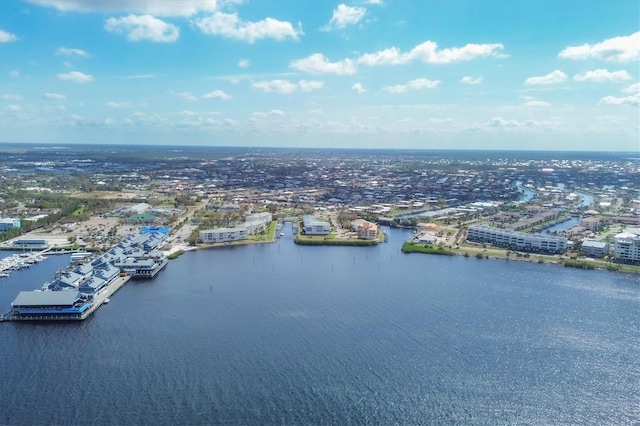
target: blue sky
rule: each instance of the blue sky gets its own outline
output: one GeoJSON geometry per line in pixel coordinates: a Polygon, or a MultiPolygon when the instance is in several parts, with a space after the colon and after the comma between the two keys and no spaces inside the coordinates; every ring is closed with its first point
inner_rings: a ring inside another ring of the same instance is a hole
{"type": "Polygon", "coordinates": [[[313,0],[280,1],[258,0],[0,0],[0,142],[94,143],[440,149],[602,150],[639,151],[640,4],[636,1],[431,1],[359,0],[340,2],[313,0]]]}

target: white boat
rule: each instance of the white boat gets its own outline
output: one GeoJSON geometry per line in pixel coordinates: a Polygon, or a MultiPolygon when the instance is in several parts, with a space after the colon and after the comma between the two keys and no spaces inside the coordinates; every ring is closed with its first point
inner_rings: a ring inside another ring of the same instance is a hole
{"type": "Polygon", "coordinates": [[[109,297],[108,299],[107,297],[103,302],[103,304],[108,304],[110,301],[109,297]]]}

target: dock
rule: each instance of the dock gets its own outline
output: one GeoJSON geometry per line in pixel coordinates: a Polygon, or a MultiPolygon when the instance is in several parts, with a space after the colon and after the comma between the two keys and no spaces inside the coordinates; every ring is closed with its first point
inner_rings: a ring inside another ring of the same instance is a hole
{"type": "Polygon", "coordinates": [[[122,275],[124,276],[119,276],[102,291],[94,296],[91,306],[80,316],[64,315],[50,316],[44,317],[35,315],[31,316],[24,316],[14,315],[11,311],[4,315],[0,315],[0,322],[9,321],[81,321],[86,319],[102,305],[106,299],[110,298],[114,294],[131,279],[131,275],[122,275]]]}
{"type": "Polygon", "coordinates": [[[8,276],[8,272],[13,271],[19,269],[28,268],[29,266],[44,260],[44,255],[49,253],[51,249],[49,248],[35,253],[31,252],[27,254],[26,253],[22,255],[14,254],[14,255],[0,260],[0,274],[4,274],[1,276],[8,276]]]}

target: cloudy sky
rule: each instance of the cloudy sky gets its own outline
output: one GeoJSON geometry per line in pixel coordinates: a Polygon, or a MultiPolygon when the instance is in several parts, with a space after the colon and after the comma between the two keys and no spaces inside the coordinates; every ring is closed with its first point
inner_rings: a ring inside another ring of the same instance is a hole
{"type": "Polygon", "coordinates": [[[566,150],[639,150],[640,11],[637,1],[449,1],[357,0],[348,1],[300,0],[277,1],[263,0],[1,0],[0,9],[0,142],[96,143],[255,146],[566,150]]]}

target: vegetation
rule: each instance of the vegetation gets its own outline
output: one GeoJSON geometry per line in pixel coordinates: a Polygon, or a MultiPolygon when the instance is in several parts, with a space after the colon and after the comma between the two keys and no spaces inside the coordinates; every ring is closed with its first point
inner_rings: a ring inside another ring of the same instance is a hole
{"type": "Polygon", "coordinates": [[[185,251],[183,250],[179,250],[175,252],[174,252],[167,256],[169,260],[170,259],[175,259],[185,253],[185,251]]]}
{"type": "Polygon", "coordinates": [[[595,269],[596,266],[593,263],[585,261],[581,261],[572,259],[569,259],[564,261],[564,266],[566,267],[570,267],[582,269],[595,269]]]}
{"type": "Polygon", "coordinates": [[[416,244],[409,242],[405,242],[402,247],[402,253],[421,253],[441,255],[454,255],[454,252],[452,250],[448,249],[441,245],[436,246],[430,245],[422,245],[416,244]]]}

